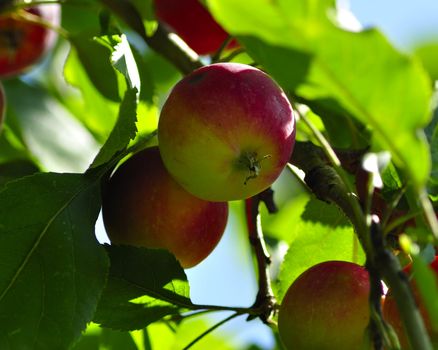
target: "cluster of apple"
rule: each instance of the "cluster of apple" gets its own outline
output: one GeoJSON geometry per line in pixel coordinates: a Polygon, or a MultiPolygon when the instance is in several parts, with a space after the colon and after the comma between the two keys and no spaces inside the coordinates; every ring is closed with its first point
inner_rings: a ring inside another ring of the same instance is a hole
{"type": "MultiPolygon", "coordinates": [[[[56,38],[56,33],[48,27],[59,25],[61,17],[60,6],[57,4],[35,6],[13,12],[0,13],[0,79],[14,77],[27,71],[43,58],[53,45],[56,38]]],[[[4,119],[6,100],[4,90],[0,82],[0,129],[4,119]]]]}
{"type": "Polygon", "coordinates": [[[103,198],[103,219],[111,242],[171,250],[185,268],[194,266],[210,254],[222,236],[227,220],[227,201],[244,199],[257,194],[270,186],[279,175],[290,158],[295,140],[295,121],[291,105],[280,87],[265,73],[249,65],[230,63],[210,64],[194,71],[175,85],[161,111],[158,129],[158,147],[149,148],[136,154],[121,165],[110,179],[103,198]]]}

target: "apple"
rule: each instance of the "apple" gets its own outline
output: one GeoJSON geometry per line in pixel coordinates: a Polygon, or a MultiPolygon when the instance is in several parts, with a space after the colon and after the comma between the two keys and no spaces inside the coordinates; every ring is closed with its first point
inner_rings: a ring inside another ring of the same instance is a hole
{"type": "Polygon", "coordinates": [[[54,31],[40,24],[31,22],[25,17],[32,15],[41,20],[55,26],[59,25],[60,21],[60,6],[57,4],[48,4],[31,7],[17,12],[0,15],[0,77],[11,77],[23,73],[41,60],[54,43],[57,35],[54,31]]]}
{"type": "MultiPolygon", "coordinates": [[[[170,27],[170,29],[180,36],[187,44],[191,48],[199,55],[207,55],[217,51],[229,36],[224,30],[213,18],[206,8],[197,0],[154,0],[156,17],[163,23],[170,27]]],[[[232,48],[238,46],[237,42],[234,39],[227,48],[232,48]]]]}
{"type": "Polygon", "coordinates": [[[303,272],[292,284],[287,291],[280,306],[278,318],[279,335],[286,348],[296,350],[336,350],[370,349],[370,340],[366,329],[370,320],[369,301],[370,285],[368,272],[365,268],[353,263],[342,261],[327,261],[316,265],[303,272]]]}
{"type": "MultiPolygon", "coordinates": [[[[404,327],[397,308],[396,302],[390,290],[388,292],[384,300],[383,307],[383,317],[394,329],[397,334],[403,350],[407,349],[411,349],[404,327]]],[[[434,346],[438,346],[438,332],[432,330],[431,323],[425,307],[422,301],[418,290],[414,282],[412,285],[414,298],[424,321],[428,333],[434,346]]],[[[429,264],[436,276],[438,284],[438,257],[436,256],[434,260],[429,264]]],[[[411,274],[412,264],[408,264],[403,270],[409,277],[411,274]]]]}
{"type": "Polygon", "coordinates": [[[131,157],[118,168],[112,176],[103,192],[102,210],[104,223],[108,236],[113,244],[124,244],[142,247],[167,249],[173,253],[184,268],[189,268],[198,264],[210,254],[220,240],[226,226],[228,214],[228,204],[224,202],[208,202],[195,197],[187,192],[173,180],[164,167],[157,147],[151,147],[140,152],[131,157]]]}
{"type": "Polygon", "coordinates": [[[163,106],[159,119],[158,134],[159,145],[164,164],[170,173],[186,190],[203,199],[214,201],[224,201],[244,199],[254,195],[269,187],[278,177],[290,158],[295,141],[295,119],[291,105],[281,88],[266,74],[260,70],[249,65],[234,63],[219,63],[205,66],[194,71],[176,84],[163,106]]]}

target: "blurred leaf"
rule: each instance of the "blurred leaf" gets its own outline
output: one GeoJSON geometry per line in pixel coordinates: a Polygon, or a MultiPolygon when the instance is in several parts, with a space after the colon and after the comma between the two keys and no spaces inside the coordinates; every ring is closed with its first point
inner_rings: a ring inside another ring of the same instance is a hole
{"type": "Polygon", "coordinates": [[[137,91],[136,87],[131,89],[127,90],[124,98],[120,106],[118,119],[108,139],[97,155],[92,164],[91,167],[96,167],[103,164],[111,159],[114,154],[123,149],[128,145],[129,141],[135,137],[137,129],[135,124],[137,119],[136,116],[136,109],[137,105],[136,100],[137,91]]]}
{"type": "Polygon", "coordinates": [[[230,0],[210,0],[208,3],[217,20],[232,34],[236,35],[256,61],[264,67],[287,90],[307,100],[332,99],[360,121],[372,127],[375,132],[375,140],[379,146],[390,150],[397,165],[406,171],[417,187],[421,187],[426,183],[430,168],[430,159],[427,144],[420,130],[428,122],[431,91],[431,85],[427,75],[418,62],[397,52],[377,30],[368,30],[356,33],[342,30],[329,20],[328,13],[334,10],[334,1],[322,0],[314,2],[302,1],[282,1],[270,2],[263,0],[244,0],[237,2],[230,0]],[[363,55],[365,52],[378,54],[363,55]],[[304,59],[304,63],[298,64],[304,59]]]}
{"type": "Polygon", "coordinates": [[[104,251],[95,239],[94,227],[100,208],[100,193],[98,184],[92,178],[77,174],[65,174],[46,173],[38,174],[8,183],[0,192],[0,253],[2,260],[0,267],[0,349],[65,349],[77,339],[92,317],[100,295],[104,286],[108,262],[104,251]]]}
{"type": "Polygon", "coordinates": [[[62,25],[64,29],[68,31],[71,35],[75,35],[85,31],[90,32],[99,33],[100,26],[99,21],[99,12],[102,10],[98,0],[67,0],[63,3],[62,20],[62,25]]]}
{"type": "MultiPolygon", "coordinates": [[[[64,102],[76,117],[79,120],[88,128],[99,141],[103,143],[109,135],[114,125],[119,107],[118,103],[109,100],[100,94],[90,80],[81,63],[75,50],[71,50],[64,65],[64,74],[67,82],[79,90],[79,94],[63,85],[64,82],[59,80],[55,82],[64,102]]],[[[53,79],[57,78],[56,74],[53,79]]]]}
{"type": "Polygon", "coordinates": [[[134,341],[129,332],[116,331],[109,329],[105,328],[101,328],[97,325],[92,323],[88,327],[85,333],[78,342],[73,346],[72,350],[122,350],[136,350],[138,349],[134,341]]]}
{"type": "Polygon", "coordinates": [[[107,284],[98,306],[94,321],[105,327],[121,330],[129,330],[140,329],[162,318],[167,315],[178,314],[180,310],[190,308],[192,304],[189,298],[189,287],[185,273],[173,255],[164,250],[149,249],[126,246],[106,246],[110,259],[111,268],[107,284]]]}
{"type": "Polygon", "coordinates": [[[120,91],[124,91],[125,87],[118,86],[123,82],[119,78],[118,74],[111,64],[111,56],[114,50],[114,48],[109,45],[104,44],[110,42],[114,46],[121,42],[114,37],[112,41],[107,38],[92,37],[89,33],[81,33],[70,37],[70,40],[89,78],[93,83],[97,90],[106,98],[113,101],[120,101],[120,91]]]}
{"type": "MultiPolygon", "coordinates": [[[[434,111],[433,118],[431,122],[426,129],[426,135],[428,138],[430,144],[430,148],[432,163],[432,167],[430,177],[428,183],[428,190],[429,194],[435,201],[438,200],[438,107],[436,107],[434,111]]],[[[438,95],[434,97],[438,100],[438,95]]]]}
{"type": "Polygon", "coordinates": [[[11,129],[6,126],[0,131],[0,163],[17,159],[24,159],[29,158],[29,154],[22,142],[14,133],[11,129]]]}
{"type": "Polygon", "coordinates": [[[344,214],[334,205],[330,205],[316,199],[312,199],[306,207],[302,214],[302,220],[295,220],[289,248],[282,266],[276,287],[276,296],[280,301],[293,281],[303,272],[312,266],[323,261],[334,260],[348,261],[363,264],[365,260],[364,254],[356,237],[352,226],[347,224],[344,214]]]}
{"type": "Polygon", "coordinates": [[[44,167],[51,171],[84,171],[89,165],[98,149],[98,145],[87,130],[73,118],[71,114],[58,101],[48,94],[46,90],[38,86],[32,86],[18,80],[10,80],[4,82],[8,98],[8,117],[13,115],[25,146],[40,163],[44,167]]]}
{"type": "Polygon", "coordinates": [[[413,275],[420,294],[423,302],[427,311],[434,331],[438,330],[438,295],[437,272],[430,268],[426,262],[420,257],[413,255],[413,275]]]}
{"type": "Polygon", "coordinates": [[[428,72],[432,80],[438,80],[438,64],[437,60],[438,54],[438,40],[434,41],[425,43],[419,45],[415,48],[414,52],[421,60],[423,65],[428,72]]]}

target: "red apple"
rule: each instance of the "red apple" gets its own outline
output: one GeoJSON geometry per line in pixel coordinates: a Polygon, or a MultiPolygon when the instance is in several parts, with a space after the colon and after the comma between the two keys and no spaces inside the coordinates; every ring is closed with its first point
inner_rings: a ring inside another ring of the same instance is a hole
{"type": "Polygon", "coordinates": [[[26,20],[26,16],[33,15],[42,20],[53,25],[59,25],[60,21],[60,6],[56,4],[41,5],[22,10],[20,12],[10,13],[0,16],[0,77],[8,77],[17,75],[22,73],[38,62],[54,44],[56,37],[56,33],[52,30],[40,24],[30,22],[26,20]]]}
{"type": "Polygon", "coordinates": [[[287,98],[279,86],[266,74],[260,70],[248,65],[233,63],[220,63],[206,66],[196,70],[177,83],[164,105],[161,112],[158,129],[159,146],[164,163],[169,172],[187,191],[205,200],[220,201],[236,200],[250,197],[269,187],[280,174],[290,158],[295,141],[295,121],[292,108],[287,98]]]}
{"type": "Polygon", "coordinates": [[[281,304],[278,317],[278,325],[280,337],[286,348],[296,350],[351,350],[370,349],[370,342],[367,331],[367,327],[370,319],[369,304],[369,294],[370,290],[369,275],[366,269],[356,264],[343,261],[328,261],[316,265],[307,270],[296,279],[289,288],[281,304]]]}
{"type": "MultiPolygon", "coordinates": [[[[157,18],[162,22],[166,24],[188,44],[194,51],[200,55],[205,55],[213,53],[218,50],[229,35],[224,30],[213,18],[206,8],[197,0],[154,0],[155,10],[157,18]]],[[[234,41],[227,48],[236,47],[238,42],[234,41]]]]}
{"type": "Polygon", "coordinates": [[[223,202],[208,202],[193,196],[187,192],[173,180],[164,167],[160,157],[158,147],[152,147],[135,154],[119,167],[111,178],[103,196],[103,219],[108,236],[113,244],[124,244],[152,248],[162,248],[171,251],[176,257],[184,268],[195,266],[209,255],[218,243],[225,229],[228,213],[228,204],[223,202]]]}
{"type": "MultiPolygon", "coordinates": [[[[383,305],[383,317],[394,329],[398,336],[403,350],[412,349],[409,344],[407,336],[397,308],[396,302],[390,290],[389,290],[385,298],[383,305]]],[[[432,342],[436,346],[438,346],[438,332],[432,330],[431,322],[423,302],[422,301],[418,289],[413,282],[413,294],[423,319],[425,321],[425,325],[432,342]]],[[[430,265],[436,276],[438,284],[438,257],[435,258],[430,265]]],[[[409,276],[411,273],[412,264],[408,264],[403,270],[409,276]]]]}

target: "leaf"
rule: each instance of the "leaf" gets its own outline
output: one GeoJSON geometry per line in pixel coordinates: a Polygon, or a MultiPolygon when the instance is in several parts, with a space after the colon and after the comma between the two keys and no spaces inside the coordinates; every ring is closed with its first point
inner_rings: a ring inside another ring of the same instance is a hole
{"type": "Polygon", "coordinates": [[[137,91],[136,87],[127,90],[120,106],[119,113],[117,121],[106,142],[97,155],[92,164],[91,167],[96,167],[105,163],[116,153],[126,147],[131,139],[135,137],[137,129],[135,124],[137,119],[136,114],[137,103],[136,99],[137,91]]]}
{"type": "MultiPolygon", "coordinates": [[[[69,112],[65,107],[42,87],[35,84],[31,85],[20,80],[10,80],[4,82],[8,98],[8,117],[13,116],[16,122],[15,134],[20,137],[21,141],[26,147],[26,151],[30,153],[37,159],[44,169],[60,172],[81,172],[87,169],[98,149],[98,144],[91,135],[69,112]]],[[[11,122],[13,118],[8,118],[11,122]]]]}
{"type": "MultiPolygon", "coordinates": [[[[102,144],[107,139],[113,127],[116,120],[119,107],[119,103],[107,99],[99,92],[91,81],[79,59],[76,50],[70,50],[70,51],[64,66],[64,76],[67,83],[76,88],[74,91],[67,86],[60,85],[59,90],[63,92],[64,100],[64,104],[68,106],[77,119],[81,121],[93,134],[102,144]]],[[[63,83],[62,80],[58,85],[63,83]]]]}
{"type": "Polygon", "coordinates": [[[31,175],[39,171],[38,167],[34,163],[29,160],[14,160],[16,161],[11,161],[0,164],[0,188],[5,184],[10,181],[23,177],[27,175],[31,175]]]}
{"type": "Polygon", "coordinates": [[[138,92],[141,91],[140,77],[136,62],[132,51],[128,41],[124,34],[120,36],[120,42],[114,46],[114,51],[111,56],[111,63],[118,71],[124,75],[128,82],[129,88],[136,88],[138,92]]]}
{"type": "Polygon", "coordinates": [[[131,335],[127,332],[114,331],[110,329],[101,328],[95,324],[90,324],[88,327],[86,332],[76,344],[74,345],[73,350],[96,350],[100,349],[111,350],[136,350],[138,349],[131,335]]]}
{"type": "MultiPolygon", "coordinates": [[[[99,41],[97,37],[90,37],[90,33],[81,33],[70,37],[70,40],[90,80],[101,94],[107,99],[118,102],[120,99],[119,91],[124,91],[124,87],[120,87],[121,80],[119,78],[116,71],[111,64],[111,56],[114,50],[110,46],[102,44],[102,41],[99,41]]],[[[117,41],[113,44],[116,45],[117,41]]]]}
{"type": "Polygon", "coordinates": [[[192,304],[189,298],[189,287],[185,273],[173,255],[164,250],[149,249],[126,246],[106,246],[111,262],[110,272],[107,284],[98,306],[94,321],[102,326],[120,330],[131,330],[143,328],[149,324],[158,320],[167,315],[179,313],[181,309],[191,308],[192,304]]]}
{"type": "Polygon", "coordinates": [[[404,169],[417,187],[422,187],[427,181],[430,168],[430,160],[427,143],[420,130],[428,122],[431,91],[430,80],[419,62],[396,51],[382,34],[372,29],[359,32],[351,32],[341,29],[331,22],[327,14],[334,11],[334,2],[326,0],[312,1],[283,1],[245,0],[237,2],[230,0],[209,0],[208,4],[216,19],[232,34],[237,35],[252,57],[260,64],[288,91],[308,101],[314,101],[322,99],[332,99],[358,120],[372,127],[375,133],[375,143],[381,148],[390,149],[397,166],[404,169]],[[304,64],[298,64],[304,58],[304,64]]]}
{"type": "Polygon", "coordinates": [[[302,214],[302,220],[294,222],[294,232],[290,232],[293,239],[289,243],[289,249],[283,262],[278,280],[275,286],[277,290],[276,295],[280,301],[293,281],[303,272],[312,266],[323,261],[334,260],[348,261],[363,264],[365,258],[362,250],[356,237],[352,226],[346,224],[346,220],[344,215],[336,206],[327,204],[316,199],[311,199],[302,214]]]}
{"type": "Polygon", "coordinates": [[[104,285],[108,264],[104,249],[97,243],[94,233],[94,227],[100,208],[100,193],[98,184],[87,176],[76,174],[41,173],[8,183],[0,193],[0,349],[66,349],[77,339],[92,317],[104,285]]]}

